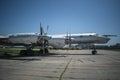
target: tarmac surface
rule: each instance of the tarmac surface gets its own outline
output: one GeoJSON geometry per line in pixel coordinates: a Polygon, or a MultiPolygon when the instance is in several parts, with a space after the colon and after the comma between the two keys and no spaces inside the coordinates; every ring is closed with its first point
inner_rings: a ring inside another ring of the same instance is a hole
{"type": "Polygon", "coordinates": [[[0,80],[120,80],[120,52],[108,51],[102,50],[98,50],[98,54],[96,55],[91,55],[91,50],[52,50],[50,51],[51,55],[42,56],[26,57],[14,57],[10,59],[0,59],[0,80]]]}

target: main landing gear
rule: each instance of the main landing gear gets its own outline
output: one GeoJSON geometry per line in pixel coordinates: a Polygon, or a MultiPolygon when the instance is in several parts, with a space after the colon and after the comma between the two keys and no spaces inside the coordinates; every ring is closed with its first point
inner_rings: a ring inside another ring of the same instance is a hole
{"type": "Polygon", "coordinates": [[[34,56],[35,54],[36,53],[32,50],[21,50],[20,52],[20,56],[34,56]]]}
{"type": "Polygon", "coordinates": [[[47,48],[43,48],[45,49],[40,49],[39,53],[45,55],[43,54],[48,54],[49,52],[47,48]]]}
{"type": "Polygon", "coordinates": [[[20,56],[34,56],[35,54],[35,53],[32,49],[35,47],[32,45],[28,45],[24,47],[26,47],[26,50],[21,50],[20,52],[20,56]]]}
{"type": "Polygon", "coordinates": [[[35,51],[31,50],[34,48],[32,47],[28,47],[30,48],[26,47],[26,50],[21,50],[20,52],[20,56],[36,56],[45,55],[49,53],[48,49],[45,45],[45,48],[43,45],[40,49],[40,51],[35,51]]]}
{"type": "Polygon", "coordinates": [[[48,49],[46,48],[44,49],[40,49],[40,51],[36,52],[38,51],[28,50],[21,50],[20,52],[20,56],[36,56],[45,55],[49,53],[48,49]]]}

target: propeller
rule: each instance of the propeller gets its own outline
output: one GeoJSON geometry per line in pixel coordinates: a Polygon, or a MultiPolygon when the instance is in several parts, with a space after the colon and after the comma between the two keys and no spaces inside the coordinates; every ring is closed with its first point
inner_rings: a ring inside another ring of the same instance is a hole
{"type": "Polygon", "coordinates": [[[44,33],[44,31],[42,27],[41,22],[40,23],[40,35],[41,37],[44,33]]]}
{"type": "Polygon", "coordinates": [[[47,25],[46,36],[48,33],[49,25],[47,25]]]}
{"type": "Polygon", "coordinates": [[[69,46],[71,49],[71,34],[70,32],[69,39],[69,46]]]}
{"type": "Polygon", "coordinates": [[[65,42],[68,46],[69,44],[70,49],[71,47],[71,35],[70,33],[69,35],[67,31],[65,42]]]}
{"type": "Polygon", "coordinates": [[[45,33],[41,24],[40,22],[40,36],[46,36],[48,32],[49,26],[47,25],[46,33],[45,33]]]}
{"type": "Polygon", "coordinates": [[[41,45],[41,51],[44,55],[45,51],[45,50],[48,44],[48,41],[49,37],[47,35],[48,29],[48,25],[47,28],[47,32],[45,33],[41,24],[41,21],[40,24],[40,32],[38,38],[38,43],[40,47],[41,45]]]}

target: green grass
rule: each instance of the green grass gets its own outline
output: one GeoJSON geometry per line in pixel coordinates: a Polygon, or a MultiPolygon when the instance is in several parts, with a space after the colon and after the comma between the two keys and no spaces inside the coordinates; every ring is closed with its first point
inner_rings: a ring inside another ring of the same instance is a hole
{"type": "Polygon", "coordinates": [[[0,55],[4,55],[2,54],[7,53],[11,55],[18,55],[20,53],[20,49],[8,48],[2,49],[4,48],[0,48],[0,55]]]}
{"type": "MultiPolygon", "coordinates": [[[[25,48],[0,48],[0,56],[1,56],[6,53],[14,56],[20,55],[19,54],[21,50],[25,50],[25,48]]],[[[32,49],[35,51],[39,51],[41,49],[34,48],[36,49],[32,49]]]]}

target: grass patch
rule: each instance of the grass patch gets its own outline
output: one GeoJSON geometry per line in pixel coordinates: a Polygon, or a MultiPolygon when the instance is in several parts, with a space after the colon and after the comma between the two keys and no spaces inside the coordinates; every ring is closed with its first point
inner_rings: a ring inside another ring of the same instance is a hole
{"type": "MultiPolygon", "coordinates": [[[[4,55],[5,53],[9,54],[13,56],[15,56],[19,55],[21,50],[25,50],[25,48],[0,48],[0,56],[4,55]]],[[[33,48],[33,51],[37,51],[37,53],[40,49],[35,48],[34,50],[33,48]]]]}
{"type": "Polygon", "coordinates": [[[4,54],[5,53],[9,54],[15,56],[13,55],[18,55],[20,53],[20,49],[7,48],[3,49],[5,48],[0,48],[0,56],[4,54]]]}

